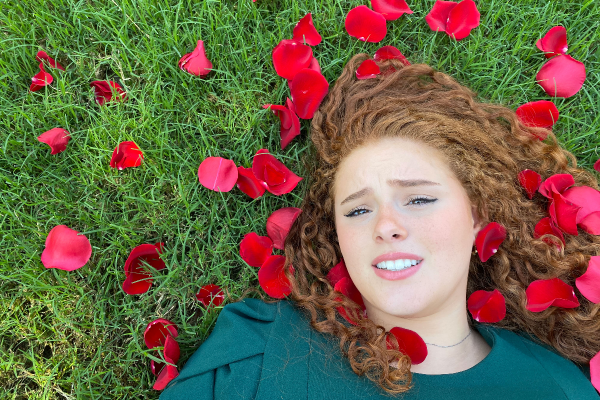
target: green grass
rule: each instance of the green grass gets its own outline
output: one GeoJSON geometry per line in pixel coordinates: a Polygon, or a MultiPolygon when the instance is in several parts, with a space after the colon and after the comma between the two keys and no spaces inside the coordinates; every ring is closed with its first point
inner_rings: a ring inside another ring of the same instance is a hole
{"type": "Polygon", "coordinates": [[[0,236],[0,397],[4,399],[76,399],[157,398],[149,368],[150,357],[142,336],[146,323],[161,316],[177,323],[182,354],[180,367],[209,334],[219,312],[201,309],[194,295],[203,284],[214,283],[225,288],[232,302],[249,286],[257,286],[257,269],[245,265],[238,253],[240,239],[251,230],[265,236],[265,220],[272,211],[285,206],[298,206],[308,183],[305,178],[291,194],[253,200],[237,189],[221,194],[201,187],[197,178],[198,165],[207,156],[222,156],[248,168],[257,149],[268,148],[298,175],[306,177],[302,161],[309,145],[307,120],[302,123],[303,133],[281,152],[278,121],[262,104],[282,104],[289,94],[286,82],[275,74],[270,51],[282,39],[291,37],[294,25],[309,10],[324,41],[313,49],[329,82],[333,83],[348,59],[360,51],[372,53],[382,45],[396,45],[413,63],[424,62],[452,75],[479,93],[482,99],[516,107],[524,102],[548,98],[535,81],[535,75],[546,59],[534,44],[552,26],[562,24],[568,29],[569,54],[586,64],[587,80],[581,91],[571,98],[555,100],[562,115],[554,129],[563,144],[577,156],[579,164],[589,169],[599,157],[600,132],[600,10],[594,0],[563,2],[540,0],[477,0],[482,24],[460,43],[430,31],[424,20],[434,1],[408,1],[414,12],[388,24],[388,34],[382,43],[364,43],[350,37],[343,28],[345,13],[362,1],[185,0],[4,0],[0,5],[0,236]],[[82,268],[72,272],[43,268],[40,258],[48,231],[61,223],[86,234],[93,247],[92,259],[82,268]],[[134,297],[122,292],[123,265],[133,246],[164,241],[167,269],[156,274],[150,292],[134,297]],[[205,80],[178,70],[178,58],[194,49],[197,39],[203,39],[215,69],[205,80]],[[35,93],[28,92],[30,78],[39,70],[34,55],[42,48],[64,65],[68,71],[48,70],[56,79],[51,86],[35,93]],[[113,148],[123,140],[134,140],[146,154],[142,166],[119,171],[108,167],[113,148]],[[89,81],[106,79],[118,80],[130,96],[125,103],[98,108],[89,81]],[[35,138],[55,126],[67,129],[73,136],[65,152],[55,155],[35,138]]]}

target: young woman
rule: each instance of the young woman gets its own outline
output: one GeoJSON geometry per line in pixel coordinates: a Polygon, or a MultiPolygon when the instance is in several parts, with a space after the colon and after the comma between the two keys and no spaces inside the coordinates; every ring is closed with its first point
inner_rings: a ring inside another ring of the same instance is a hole
{"type": "Polygon", "coordinates": [[[558,278],[575,288],[575,279],[586,271],[590,257],[599,254],[600,238],[580,230],[578,235],[564,234],[565,245],[557,236],[534,237],[534,226],[548,214],[548,199],[538,192],[531,200],[519,183],[518,173],[526,169],[538,172],[543,180],[555,174],[572,174],[576,186],[599,187],[592,174],[576,166],[575,157],[558,145],[555,135],[545,128],[529,128],[519,122],[514,112],[502,106],[477,102],[473,93],[450,77],[425,65],[406,66],[394,59],[379,64],[383,72],[375,79],[357,80],[355,70],[369,56],[360,54],[352,58],[312,121],[311,137],[316,153],[312,183],[286,241],[285,251],[292,291],[286,300],[270,302],[247,298],[223,308],[213,332],[162,394],[161,399],[370,399],[395,397],[408,399],[598,399],[598,395],[590,381],[589,360],[600,351],[600,308],[575,290],[580,306],[570,308],[551,306],[540,312],[528,311],[526,289],[534,280],[558,278]],[[497,323],[477,323],[467,309],[467,300],[474,291],[498,289],[506,301],[506,316],[497,323]],[[506,228],[506,237],[494,255],[483,263],[473,249],[478,233],[492,221],[506,228]],[[418,364],[400,350],[389,333],[395,326],[416,332],[426,344],[427,357],[418,364]],[[333,275],[346,272],[360,296],[346,296],[334,290],[333,275]]]}

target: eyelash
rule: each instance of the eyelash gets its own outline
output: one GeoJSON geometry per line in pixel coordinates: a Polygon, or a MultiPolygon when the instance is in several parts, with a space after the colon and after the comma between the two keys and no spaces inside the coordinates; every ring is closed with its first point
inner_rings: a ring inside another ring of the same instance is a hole
{"type": "MultiPolygon", "coordinates": [[[[431,199],[424,197],[416,197],[414,198],[409,200],[409,203],[420,200],[425,201],[425,203],[419,203],[421,204],[416,206],[420,207],[426,204],[431,203],[436,201],[438,199],[431,199]]],[[[367,209],[363,207],[358,207],[354,209],[353,209],[347,214],[345,216],[350,218],[362,215],[364,214],[350,215],[355,212],[363,210],[367,211],[367,209]]]]}

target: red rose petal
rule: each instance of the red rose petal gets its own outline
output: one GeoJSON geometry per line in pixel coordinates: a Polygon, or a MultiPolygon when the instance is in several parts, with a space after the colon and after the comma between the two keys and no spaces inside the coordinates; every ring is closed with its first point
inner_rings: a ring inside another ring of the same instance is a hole
{"type": "Polygon", "coordinates": [[[427,346],[421,337],[415,332],[411,330],[399,327],[393,327],[390,331],[386,341],[388,349],[394,348],[398,349],[401,353],[408,355],[411,360],[411,363],[415,365],[422,363],[426,358],[428,354],[427,346]],[[399,345],[395,345],[391,339],[391,336],[395,337],[399,345]]]}
{"type": "Polygon", "coordinates": [[[328,92],[329,84],[323,75],[318,72],[311,69],[305,68],[296,74],[292,81],[291,90],[291,94],[297,116],[303,119],[311,119],[328,92]]]}
{"type": "Polygon", "coordinates": [[[576,236],[578,235],[577,226],[577,214],[581,208],[567,200],[561,193],[553,193],[553,200],[552,204],[554,207],[554,215],[550,214],[557,226],[565,232],[576,236]]]}
{"type": "Polygon", "coordinates": [[[177,326],[172,322],[163,318],[159,318],[149,323],[146,328],[144,332],[144,341],[147,347],[151,349],[164,346],[167,336],[171,336],[175,339],[178,335],[177,326]]]}
{"type": "Polygon", "coordinates": [[[475,320],[481,323],[495,323],[501,321],[506,316],[506,307],[505,298],[497,288],[492,291],[478,290],[471,294],[468,300],[467,306],[469,311],[475,320]]]}
{"type": "MultiPolygon", "coordinates": [[[[364,316],[365,308],[364,301],[361,294],[354,284],[350,277],[344,277],[339,280],[334,286],[334,290],[345,295],[349,299],[357,304],[360,308],[364,316]]],[[[351,325],[357,325],[357,321],[354,321],[349,314],[345,307],[341,306],[336,308],[337,310],[343,318],[347,320],[351,325]]],[[[336,300],[341,302],[341,298],[337,297],[336,300]]]]}
{"type": "Polygon", "coordinates": [[[412,65],[410,63],[402,53],[396,47],[392,46],[383,46],[375,52],[374,56],[374,60],[378,62],[391,59],[396,59],[402,62],[406,66],[412,65]]]}
{"type": "Polygon", "coordinates": [[[255,199],[262,196],[266,190],[266,189],[261,183],[254,175],[251,168],[245,168],[239,165],[238,170],[238,177],[236,185],[240,190],[252,198],[255,199]]]}
{"type": "Polygon", "coordinates": [[[217,285],[213,284],[209,284],[202,287],[196,295],[197,300],[202,303],[206,307],[218,307],[223,303],[224,299],[224,294],[222,289],[217,285]]]}
{"type": "Polygon", "coordinates": [[[136,246],[130,253],[125,263],[124,268],[126,279],[123,283],[122,288],[127,294],[134,295],[141,294],[147,292],[151,286],[153,280],[152,273],[144,268],[144,262],[148,263],[151,267],[157,270],[165,269],[166,265],[160,257],[162,250],[162,243],[158,243],[154,245],[150,244],[144,244],[136,246]]]}
{"type": "Polygon", "coordinates": [[[457,40],[462,40],[470,34],[471,30],[479,26],[480,20],[480,14],[473,0],[463,0],[450,10],[446,24],[446,32],[449,36],[453,36],[457,40]]]}
{"type": "Polygon", "coordinates": [[[297,23],[293,30],[293,39],[301,43],[305,42],[310,45],[314,46],[318,45],[322,40],[321,35],[319,34],[314,26],[311,13],[308,13],[297,23]]]}
{"type": "Polygon", "coordinates": [[[590,234],[595,235],[600,235],[600,211],[596,211],[587,215],[584,219],[582,219],[579,225],[583,230],[590,234]]]}
{"type": "Polygon", "coordinates": [[[58,225],[51,229],[45,241],[45,248],[41,255],[41,261],[45,268],[55,268],[68,271],[72,271],[82,267],[87,263],[91,256],[92,252],[92,248],[88,238],[84,235],[80,235],[78,231],[69,228],[65,225],[58,225]]]}
{"type": "Polygon", "coordinates": [[[131,141],[124,141],[117,146],[113,152],[110,162],[110,168],[118,168],[118,170],[122,170],[125,168],[133,167],[137,167],[141,164],[144,157],[142,152],[135,142],[131,141]]]}
{"type": "Polygon", "coordinates": [[[150,367],[151,371],[153,375],[158,376],[162,369],[163,367],[164,369],[165,364],[161,362],[156,362],[153,360],[151,360],[150,367]]]}
{"type": "MultiPolygon", "coordinates": [[[[318,61],[315,57],[313,57],[310,64],[309,63],[308,69],[314,70],[320,74],[321,74],[321,70],[320,65],[318,61]]],[[[290,89],[291,91],[291,88],[290,89]]]]}
{"type": "Polygon", "coordinates": [[[376,78],[379,73],[381,72],[379,67],[375,61],[370,59],[367,59],[362,62],[356,71],[356,75],[357,79],[361,80],[366,79],[376,78]]]}
{"type": "Polygon", "coordinates": [[[240,243],[240,255],[245,262],[251,266],[260,268],[266,259],[272,254],[273,248],[273,241],[267,236],[259,236],[256,232],[251,232],[246,234],[240,243]]]}
{"type": "MultiPolygon", "coordinates": [[[[291,293],[291,284],[289,280],[285,275],[284,265],[286,260],[285,256],[279,255],[271,255],[259,270],[258,275],[259,283],[262,289],[271,297],[281,299],[285,297],[291,293]]],[[[294,271],[292,266],[290,266],[290,271],[293,275],[294,271]]]]}
{"type": "Polygon", "coordinates": [[[591,382],[595,389],[600,392],[600,352],[598,352],[590,361],[590,372],[591,382]]]}
{"type": "Polygon", "coordinates": [[[70,139],[70,133],[66,130],[62,128],[54,128],[50,130],[43,133],[37,137],[38,141],[45,143],[50,146],[52,155],[65,151],[65,150],[70,139]]]}
{"type": "Polygon", "coordinates": [[[431,10],[426,16],[425,19],[427,23],[431,30],[436,31],[441,31],[446,32],[447,25],[448,19],[450,12],[458,3],[451,1],[443,1],[437,0],[431,10]]]}
{"type": "Polygon", "coordinates": [[[567,34],[566,29],[562,26],[555,26],[548,31],[544,37],[538,40],[536,44],[537,48],[546,53],[545,56],[548,58],[561,54],[566,54],[568,49],[567,40],[567,34]]]}
{"type": "Polygon", "coordinates": [[[255,177],[260,180],[269,192],[275,195],[281,195],[291,192],[303,178],[297,176],[282,163],[269,153],[267,149],[258,150],[253,159],[252,171],[255,177]]]}
{"type": "Polygon", "coordinates": [[[30,91],[37,91],[48,85],[49,85],[53,82],[53,78],[51,74],[47,73],[44,69],[43,64],[40,64],[40,70],[37,74],[32,77],[32,82],[30,86],[30,91]]]}
{"type": "Polygon", "coordinates": [[[385,36],[387,32],[386,21],[385,17],[363,5],[354,8],[348,12],[345,21],[345,27],[349,35],[354,37],[361,41],[374,42],[372,43],[380,42],[385,36]]]}
{"type": "MultiPolygon", "coordinates": [[[[544,235],[549,234],[553,235],[557,237],[566,245],[563,233],[553,222],[551,218],[545,217],[540,220],[536,225],[534,229],[534,238],[539,238],[544,235]]],[[[552,244],[552,242],[546,238],[542,240],[548,244],[552,244]]]]}
{"type": "Polygon", "coordinates": [[[575,183],[573,176],[569,174],[554,174],[542,182],[538,190],[542,195],[552,200],[552,188],[554,187],[557,192],[560,193],[564,192],[564,191],[575,183]]]}
{"type": "Polygon", "coordinates": [[[576,186],[568,189],[561,193],[565,199],[574,204],[581,207],[581,209],[577,215],[577,223],[579,223],[589,215],[600,210],[600,192],[592,187],[586,186],[576,186]]]}
{"type": "Polygon", "coordinates": [[[593,303],[600,303],[600,256],[591,256],[586,272],[575,280],[576,287],[577,287],[584,297],[593,303]]]}
{"type": "Polygon", "coordinates": [[[180,355],[180,349],[178,343],[171,336],[167,336],[164,346],[163,353],[164,358],[167,364],[166,363],[164,367],[159,374],[157,380],[153,386],[153,389],[158,390],[164,389],[169,382],[179,375],[176,366],[169,364],[176,364],[179,359],[180,355]]]}
{"type": "Polygon", "coordinates": [[[141,272],[135,271],[128,274],[125,280],[122,285],[122,288],[124,292],[130,295],[136,295],[146,293],[150,288],[152,286],[153,278],[151,274],[146,272],[141,272]]]}
{"type": "Polygon", "coordinates": [[[583,63],[574,59],[568,55],[557,55],[546,62],[539,71],[536,76],[537,83],[540,84],[545,91],[550,96],[567,98],[573,96],[581,89],[586,77],[586,70],[583,63]]]}
{"type": "Polygon", "coordinates": [[[46,60],[52,68],[57,68],[61,70],[65,71],[65,68],[63,67],[45,52],[43,51],[39,51],[36,55],[36,60],[41,63],[43,61],[41,60],[46,60]]]}
{"type": "Polygon", "coordinates": [[[327,273],[327,278],[332,286],[335,286],[337,282],[344,278],[350,278],[350,276],[345,265],[343,258],[327,273]]]}
{"type": "Polygon", "coordinates": [[[109,102],[116,102],[121,101],[126,99],[127,95],[119,84],[115,82],[111,81],[94,81],[90,83],[90,86],[94,88],[95,92],[96,102],[101,106],[109,102]]]}
{"type": "Polygon", "coordinates": [[[594,163],[593,167],[595,171],[600,172],[600,159],[599,159],[594,163]]]}
{"type": "Polygon", "coordinates": [[[233,161],[219,157],[208,157],[199,165],[198,174],[199,182],[205,187],[211,190],[219,192],[229,192],[235,185],[238,180],[238,169],[233,161]]]}
{"type": "Polygon", "coordinates": [[[272,56],[273,64],[278,75],[286,79],[293,79],[298,72],[309,66],[313,58],[313,53],[310,47],[296,40],[283,40],[273,49],[272,56]]]}
{"type": "Polygon", "coordinates": [[[269,108],[280,118],[280,126],[281,146],[282,150],[290,143],[292,139],[300,134],[300,123],[295,111],[294,103],[288,98],[286,101],[286,106],[268,104],[263,106],[263,108],[269,108]]]}
{"type": "Polygon", "coordinates": [[[555,124],[559,117],[559,112],[554,103],[546,100],[540,100],[542,101],[529,102],[518,107],[516,111],[516,115],[523,124],[529,127],[550,127],[555,124]]]}
{"type": "Polygon", "coordinates": [[[526,290],[527,302],[526,308],[530,311],[535,312],[539,312],[544,310],[551,306],[567,308],[574,308],[580,305],[572,287],[557,277],[552,279],[540,280],[533,281],[526,290]]]}
{"type": "Polygon", "coordinates": [[[476,239],[476,247],[480,260],[483,262],[487,261],[491,256],[497,252],[497,250],[506,237],[506,228],[497,222],[491,222],[478,232],[476,239]]]}
{"type": "Polygon", "coordinates": [[[397,19],[405,13],[412,14],[413,12],[407,4],[405,0],[371,0],[371,3],[373,10],[383,15],[387,21],[392,21],[397,19]]]}
{"type": "Polygon", "coordinates": [[[268,236],[273,241],[273,246],[277,249],[283,250],[285,240],[295,220],[302,211],[300,208],[292,207],[284,207],[273,212],[268,218],[266,224],[266,228],[268,236]]]}
{"type": "Polygon", "coordinates": [[[518,174],[518,179],[520,184],[526,191],[528,195],[529,199],[532,199],[535,193],[540,186],[542,180],[540,174],[534,171],[526,169],[522,171],[518,174]]]}
{"type": "Polygon", "coordinates": [[[193,52],[186,54],[180,59],[178,64],[179,68],[189,73],[197,76],[204,77],[209,74],[213,67],[213,65],[209,59],[207,58],[204,46],[204,42],[201,40],[197,40],[197,45],[193,52]]]}

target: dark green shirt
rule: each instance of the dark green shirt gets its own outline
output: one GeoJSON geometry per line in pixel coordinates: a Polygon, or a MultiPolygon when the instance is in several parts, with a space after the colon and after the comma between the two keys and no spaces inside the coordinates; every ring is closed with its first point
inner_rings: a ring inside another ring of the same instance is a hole
{"type": "Polygon", "coordinates": [[[171,382],[160,396],[160,400],[189,399],[214,399],[223,400],[246,399],[270,400],[293,399],[336,399],[345,400],[397,398],[410,400],[423,399],[463,400],[467,399],[538,400],[558,399],[589,400],[600,398],[590,381],[588,369],[583,371],[572,362],[522,336],[507,330],[476,323],[476,328],[492,348],[486,358],[470,369],[457,373],[441,375],[429,375],[413,373],[413,388],[401,395],[389,396],[368,378],[354,374],[347,358],[343,358],[335,340],[312,329],[307,318],[291,301],[285,300],[271,304],[255,299],[246,299],[223,307],[213,332],[188,361],[177,378],[171,382]]]}

